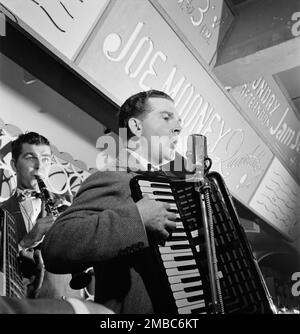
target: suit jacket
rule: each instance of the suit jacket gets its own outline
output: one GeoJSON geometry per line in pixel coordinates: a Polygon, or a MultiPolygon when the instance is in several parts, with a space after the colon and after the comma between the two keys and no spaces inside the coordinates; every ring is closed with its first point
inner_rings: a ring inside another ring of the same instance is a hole
{"type": "Polygon", "coordinates": [[[67,302],[62,300],[56,299],[42,299],[38,300],[28,299],[20,299],[5,297],[0,297],[0,314],[73,314],[75,313],[71,305],[67,302]]]}
{"type": "MultiPolygon", "coordinates": [[[[149,287],[153,281],[153,274],[151,270],[148,238],[137,207],[131,196],[130,181],[136,174],[128,169],[125,152],[110,169],[115,167],[118,171],[98,171],[86,179],[81,186],[71,206],[58,218],[45,237],[42,248],[42,252],[47,270],[57,273],[75,272],[94,266],[96,282],[95,289],[95,301],[102,304],[111,309],[116,313],[131,314],[150,314],[154,312],[152,303],[149,296],[149,287]]],[[[134,168],[139,169],[136,163],[134,168]]]]}
{"type": "MultiPolygon", "coordinates": [[[[66,275],[57,275],[50,273],[46,271],[45,274],[42,286],[40,290],[37,298],[61,298],[62,296],[69,297],[75,297],[80,298],[81,294],[79,290],[74,290],[69,287],[69,283],[72,277],[70,274],[66,275]]],[[[19,243],[23,238],[27,232],[26,231],[25,223],[23,217],[19,204],[16,193],[6,201],[1,204],[1,208],[7,210],[14,218],[16,223],[18,238],[19,243]]]]}

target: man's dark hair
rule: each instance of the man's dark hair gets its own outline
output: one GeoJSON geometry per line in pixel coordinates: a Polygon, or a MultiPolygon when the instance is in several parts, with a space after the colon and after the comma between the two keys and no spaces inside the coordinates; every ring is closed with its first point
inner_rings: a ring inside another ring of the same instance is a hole
{"type": "Polygon", "coordinates": [[[46,145],[50,146],[50,143],[48,139],[41,135],[35,132],[30,132],[23,134],[19,135],[19,137],[11,143],[12,150],[12,157],[16,162],[22,151],[22,145],[26,143],[33,145],[46,145]]]}
{"type": "Polygon", "coordinates": [[[119,115],[119,128],[127,128],[127,133],[128,139],[133,136],[128,126],[128,122],[130,118],[137,118],[142,119],[146,115],[149,110],[147,109],[148,103],[149,98],[164,98],[169,100],[173,102],[173,99],[167,94],[161,91],[155,90],[150,90],[146,91],[140,92],[128,98],[123,104],[120,108],[119,115]]]}

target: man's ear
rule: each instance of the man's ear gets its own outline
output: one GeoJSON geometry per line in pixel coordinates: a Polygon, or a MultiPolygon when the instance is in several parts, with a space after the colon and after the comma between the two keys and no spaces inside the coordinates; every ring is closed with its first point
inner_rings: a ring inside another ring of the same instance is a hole
{"type": "Polygon", "coordinates": [[[15,173],[17,171],[16,164],[16,163],[15,159],[11,159],[10,163],[13,170],[15,173]]]}
{"type": "Polygon", "coordinates": [[[130,118],[128,122],[128,126],[133,135],[137,137],[141,137],[142,133],[142,123],[139,119],[135,118],[130,118]]]}

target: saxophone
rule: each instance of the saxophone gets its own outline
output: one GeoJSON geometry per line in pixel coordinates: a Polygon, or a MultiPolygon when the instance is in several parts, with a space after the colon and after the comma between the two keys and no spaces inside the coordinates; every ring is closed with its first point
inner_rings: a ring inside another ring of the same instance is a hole
{"type": "Polygon", "coordinates": [[[41,198],[43,202],[45,205],[46,212],[53,215],[53,217],[58,217],[59,213],[59,212],[52,195],[48,190],[44,182],[40,176],[39,175],[35,175],[41,195],[41,198]]]}

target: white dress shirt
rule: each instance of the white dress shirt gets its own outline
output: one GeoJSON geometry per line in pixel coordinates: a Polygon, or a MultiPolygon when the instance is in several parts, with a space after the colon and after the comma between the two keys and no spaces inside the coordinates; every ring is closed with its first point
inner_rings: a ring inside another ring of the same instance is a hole
{"type": "MultiPolygon", "coordinates": [[[[27,233],[29,233],[32,229],[36,223],[36,221],[41,211],[42,202],[40,198],[37,198],[33,196],[31,197],[28,196],[26,199],[20,201],[19,204],[22,215],[24,220],[27,233]]],[[[23,191],[19,189],[18,189],[17,190],[18,195],[23,191]]]]}

